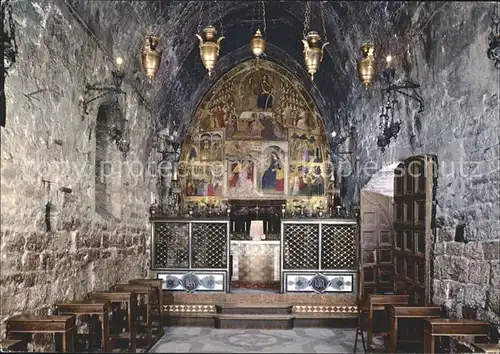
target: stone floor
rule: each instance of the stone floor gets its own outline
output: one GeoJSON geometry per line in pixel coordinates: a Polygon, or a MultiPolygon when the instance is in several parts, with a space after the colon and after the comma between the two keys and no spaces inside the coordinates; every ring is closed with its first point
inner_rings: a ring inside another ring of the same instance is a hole
{"type": "MultiPolygon", "coordinates": [[[[166,329],[164,337],[152,348],[151,352],[164,353],[194,352],[199,353],[207,352],[216,353],[353,353],[355,329],[305,328],[298,328],[291,330],[258,330],[248,329],[244,330],[232,329],[217,329],[202,327],[173,327],[166,329]]],[[[358,352],[362,353],[361,341],[358,345],[358,352]]]]}

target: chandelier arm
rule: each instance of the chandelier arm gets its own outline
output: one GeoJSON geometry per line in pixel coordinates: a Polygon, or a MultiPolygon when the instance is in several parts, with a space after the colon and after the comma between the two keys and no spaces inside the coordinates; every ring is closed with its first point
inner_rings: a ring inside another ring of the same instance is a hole
{"type": "Polygon", "coordinates": [[[422,113],[424,111],[425,103],[424,105],[424,100],[421,96],[416,90],[421,87],[419,86],[421,85],[414,83],[409,83],[405,85],[391,85],[391,86],[381,91],[389,93],[392,92],[396,92],[404,96],[412,99],[418,102],[419,104],[419,108],[418,113],[422,113]],[[410,91],[412,92],[408,93],[403,90],[412,90],[410,91]]]}

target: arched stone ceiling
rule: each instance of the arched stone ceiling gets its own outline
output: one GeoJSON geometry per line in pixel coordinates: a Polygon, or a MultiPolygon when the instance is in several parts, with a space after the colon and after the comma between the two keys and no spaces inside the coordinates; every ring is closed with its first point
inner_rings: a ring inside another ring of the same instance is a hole
{"type": "MultiPolygon", "coordinates": [[[[299,77],[303,84],[308,87],[327,121],[332,116],[332,112],[346,100],[353,86],[358,84],[355,67],[360,44],[367,39],[387,44],[384,38],[392,35],[392,26],[403,27],[408,15],[419,4],[393,1],[387,2],[344,2],[324,1],[326,30],[330,44],[327,48],[320,70],[315,77],[315,82],[311,83],[304,70],[301,38],[302,34],[305,9],[305,1],[265,1],[266,11],[268,49],[266,53],[266,59],[278,62],[299,77]]],[[[165,73],[161,73],[165,101],[160,116],[163,121],[173,118],[182,124],[188,121],[205,92],[217,79],[220,75],[239,63],[252,57],[248,45],[250,39],[258,24],[250,22],[261,20],[260,3],[255,1],[219,1],[219,10],[214,2],[189,2],[166,6],[175,6],[176,10],[170,9],[166,10],[165,5],[158,6],[155,11],[165,11],[171,19],[175,13],[181,13],[175,17],[177,29],[173,28],[169,31],[172,37],[172,49],[175,53],[175,65],[164,65],[174,69],[175,73],[169,72],[169,79],[165,79],[165,73]],[[220,19],[226,39],[222,43],[219,62],[214,76],[209,81],[199,56],[198,42],[195,36],[201,11],[202,22],[208,22],[208,8],[211,4],[214,25],[220,30],[220,19]]],[[[320,13],[320,2],[311,2],[311,28],[318,31],[323,35],[320,13]]]]}

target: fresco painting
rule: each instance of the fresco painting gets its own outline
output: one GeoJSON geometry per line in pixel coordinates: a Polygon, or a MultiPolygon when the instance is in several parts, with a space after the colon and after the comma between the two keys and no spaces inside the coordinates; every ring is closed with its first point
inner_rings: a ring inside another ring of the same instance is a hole
{"type": "Polygon", "coordinates": [[[226,74],[218,81],[199,105],[188,134],[190,138],[183,142],[181,159],[186,163],[188,173],[184,173],[181,184],[187,201],[202,197],[231,198],[322,198],[326,200],[327,167],[331,170],[328,153],[329,149],[322,120],[312,99],[298,81],[289,73],[275,64],[262,60],[257,71],[253,60],[241,64],[226,74]],[[205,168],[215,162],[219,165],[218,170],[205,168]]]}

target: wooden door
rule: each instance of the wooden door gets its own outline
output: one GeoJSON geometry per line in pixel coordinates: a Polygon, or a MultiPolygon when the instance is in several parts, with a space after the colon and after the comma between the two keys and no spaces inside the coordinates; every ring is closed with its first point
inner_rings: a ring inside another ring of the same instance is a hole
{"type": "Polygon", "coordinates": [[[394,186],[394,207],[395,219],[394,226],[395,234],[393,256],[394,254],[394,289],[396,293],[409,294],[411,303],[418,304],[430,304],[431,281],[430,272],[430,248],[432,244],[432,229],[434,225],[434,221],[432,209],[433,201],[434,167],[432,158],[428,156],[415,156],[404,161],[395,169],[394,186]]]}
{"type": "Polygon", "coordinates": [[[369,191],[361,190],[361,228],[360,283],[360,297],[363,298],[370,293],[381,293],[388,292],[393,290],[393,259],[392,255],[393,239],[393,201],[391,196],[384,195],[369,191]]]}

